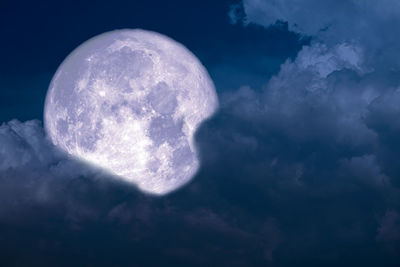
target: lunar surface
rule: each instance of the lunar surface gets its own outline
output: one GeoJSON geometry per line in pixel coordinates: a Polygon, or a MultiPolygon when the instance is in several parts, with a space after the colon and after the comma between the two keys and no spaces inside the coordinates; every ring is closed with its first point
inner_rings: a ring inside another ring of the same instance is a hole
{"type": "Polygon", "coordinates": [[[119,30],[102,34],[87,41],[72,52],[61,65],[54,76],[47,93],[44,117],[46,130],[53,143],[70,154],[94,165],[102,168],[120,178],[135,184],[142,190],[150,194],[163,195],[180,187],[186,183],[195,175],[199,165],[194,139],[195,132],[201,123],[215,112],[218,106],[218,102],[214,86],[206,70],[196,57],[182,45],[167,37],[157,33],[141,30],[119,30]]]}

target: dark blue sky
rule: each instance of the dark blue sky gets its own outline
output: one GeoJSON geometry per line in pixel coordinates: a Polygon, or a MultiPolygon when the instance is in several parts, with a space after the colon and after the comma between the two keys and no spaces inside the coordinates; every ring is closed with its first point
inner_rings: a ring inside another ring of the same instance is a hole
{"type": "Polygon", "coordinates": [[[396,34],[400,24],[400,7],[397,0],[378,1],[336,0],[150,1],[114,1],[89,2],[53,1],[3,1],[0,10],[1,49],[0,74],[0,242],[0,266],[11,266],[399,266],[400,236],[400,44],[400,36],[396,34]],[[41,123],[46,92],[52,76],[63,59],[78,45],[97,34],[120,28],[141,28],[165,34],[184,44],[203,62],[215,83],[220,102],[220,110],[199,128],[195,138],[202,166],[190,184],[164,197],[150,197],[60,153],[48,142],[41,123]]]}
{"type": "Polygon", "coordinates": [[[23,1],[7,1],[1,11],[1,29],[4,40],[1,44],[2,58],[0,82],[0,105],[4,107],[0,117],[0,121],[7,121],[13,118],[24,120],[36,118],[41,119],[45,95],[52,76],[65,57],[76,47],[93,36],[110,30],[128,28],[140,28],[156,31],[167,35],[182,43],[198,56],[209,71],[219,91],[236,89],[243,84],[259,86],[273,73],[277,73],[280,64],[290,56],[294,56],[300,48],[296,35],[281,29],[266,30],[259,26],[253,26],[245,29],[241,26],[230,24],[228,13],[231,1],[146,1],[117,1],[111,5],[108,1],[73,3],[66,1],[42,1],[38,3],[23,1]]]}

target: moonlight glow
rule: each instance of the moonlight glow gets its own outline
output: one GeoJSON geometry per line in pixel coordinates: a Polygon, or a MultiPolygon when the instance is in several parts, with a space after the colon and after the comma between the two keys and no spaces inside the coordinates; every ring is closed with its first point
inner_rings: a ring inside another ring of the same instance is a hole
{"type": "Polygon", "coordinates": [[[48,91],[45,108],[45,127],[53,143],[70,154],[103,168],[123,179],[137,184],[143,191],[154,194],[164,194],[176,189],[190,180],[196,172],[199,166],[194,140],[194,134],[200,123],[214,113],[218,105],[214,86],[205,69],[194,55],[180,44],[165,36],[152,32],[140,30],[121,30],[102,34],[86,42],[73,51],[61,65],[54,76],[48,91]]]}

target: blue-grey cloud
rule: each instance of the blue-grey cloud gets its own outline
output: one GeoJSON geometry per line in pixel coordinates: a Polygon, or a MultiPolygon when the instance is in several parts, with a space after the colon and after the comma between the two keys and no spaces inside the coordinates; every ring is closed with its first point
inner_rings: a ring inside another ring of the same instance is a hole
{"type": "MultiPolygon", "coordinates": [[[[389,0],[377,3],[358,1],[329,1],[325,2],[306,0],[296,2],[280,0],[269,1],[243,0],[242,5],[244,15],[235,21],[243,20],[245,24],[254,23],[268,27],[279,21],[288,22],[290,30],[313,37],[310,46],[304,46],[293,61],[289,60],[281,66],[280,72],[270,80],[266,81],[261,93],[257,93],[251,88],[242,88],[235,93],[226,97],[227,105],[236,106],[229,110],[243,116],[258,117],[280,128],[280,131],[299,141],[324,139],[338,145],[345,145],[350,149],[367,149],[366,154],[371,153],[376,156],[378,162],[384,165],[382,158],[384,153],[394,153],[385,149],[389,143],[396,145],[398,105],[400,81],[399,77],[400,69],[397,50],[400,46],[400,39],[392,33],[393,27],[400,22],[400,5],[395,1],[389,0]],[[251,95],[252,100],[245,99],[251,95]]],[[[238,5],[232,7],[231,16],[237,13],[238,5]]]]}
{"type": "Polygon", "coordinates": [[[22,123],[16,120],[13,120],[8,123],[3,123],[0,127],[0,142],[1,146],[0,155],[0,170],[3,171],[9,169],[13,169],[20,168],[24,166],[41,165],[45,165],[50,164],[53,159],[51,155],[54,154],[52,146],[45,139],[45,135],[39,121],[29,121],[22,123]]]}
{"type": "Polygon", "coordinates": [[[0,248],[3,252],[0,258],[4,264],[37,265],[69,265],[75,262],[99,265],[107,264],[111,258],[117,257],[116,265],[157,265],[161,262],[175,265],[182,261],[187,265],[198,265],[218,262],[223,265],[243,265],[249,262],[267,263],[271,261],[274,252],[283,239],[278,220],[269,216],[261,218],[251,214],[236,220],[238,216],[246,211],[241,207],[226,207],[223,199],[213,192],[211,198],[214,204],[210,205],[203,203],[202,197],[208,190],[201,184],[195,183],[168,197],[156,198],[142,194],[131,185],[123,183],[94,168],[72,158],[55,148],[49,141],[39,121],[20,122],[15,119],[0,126],[0,231],[1,241],[0,248]],[[95,243],[92,235],[99,237],[102,244],[95,243]],[[103,249],[110,251],[103,255],[98,254],[103,249]],[[31,247],[30,253],[23,252],[27,246],[31,247]],[[97,258],[91,258],[90,254],[95,254],[97,258]],[[255,257],[251,251],[257,251],[255,257]]]}
{"type": "MultiPolygon", "coordinates": [[[[273,27],[277,21],[288,23],[289,30],[311,37],[311,43],[303,47],[294,60],[288,60],[282,65],[278,74],[267,80],[262,88],[254,88],[244,85],[235,92],[226,94],[222,97],[223,113],[236,118],[237,122],[247,126],[247,130],[242,132],[246,140],[254,139],[257,146],[256,154],[262,157],[247,163],[249,170],[261,177],[253,183],[264,183],[270,186],[265,192],[275,192],[271,187],[293,194],[289,199],[296,199],[295,195],[312,195],[326,202],[326,208],[332,212],[325,217],[334,222],[331,226],[331,242],[354,242],[354,252],[363,246],[357,243],[369,236],[380,244],[372,242],[367,246],[378,246],[378,250],[388,246],[392,252],[399,248],[399,239],[396,234],[396,215],[399,210],[399,167],[400,129],[398,125],[400,93],[400,70],[399,59],[400,38],[394,34],[394,29],[400,22],[400,5],[395,1],[372,2],[364,1],[275,1],[243,0],[241,4],[232,6],[229,14],[232,23],[257,24],[267,27],[273,27]],[[339,222],[345,217],[359,227],[345,229],[339,222]],[[339,209],[336,214],[329,206],[330,201],[335,202],[339,209]],[[367,224],[374,221],[374,231],[367,231],[367,224]],[[351,219],[346,215],[350,210],[359,217],[351,219]],[[339,198],[353,200],[351,204],[340,203],[339,198]],[[391,236],[391,242],[382,242],[387,236],[391,236]],[[363,205],[371,205],[371,211],[367,211],[363,205]]],[[[246,147],[234,142],[227,132],[222,132],[223,140],[217,141],[227,146],[246,147]]],[[[301,258],[305,262],[313,257],[305,250],[303,255],[292,256],[301,258]]],[[[298,200],[294,205],[298,211],[305,209],[303,202],[298,200]]],[[[314,224],[313,232],[322,224],[314,224]]],[[[336,250],[337,255],[344,255],[340,250],[336,250]]],[[[324,257],[320,250],[320,261],[324,257]]],[[[317,215],[309,217],[316,219],[317,215]]],[[[234,129],[239,129],[231,124],[234,129]]]]}
{"type": "Polygon", "coordinates": [[[267,27],[279,21],[287,22],[290,30],[308,36],[313,36],[314,40],[325,43],[330,46],[334,46],[338,43],[349,42],[368,49],[366,56],[367,62],[375,67],[386,68],[387,71],[392,68],[399,68],[400,56],[397,52],[400,45],[400,38],[393,32],[395,28],[400,22],[400,4],[395,0],[373,1],[360,1],[356,0],[344,1],[338,1],[330,0],[326,1],[308,0],[293,1],[279,0],[264,1],[262,0],[242,0],[242,12],[234,11],[238,9],[237,5],[231,8],[231,13],[232,20],[237,22],[242,21],[246,24],[253,23],[267,27]]]}

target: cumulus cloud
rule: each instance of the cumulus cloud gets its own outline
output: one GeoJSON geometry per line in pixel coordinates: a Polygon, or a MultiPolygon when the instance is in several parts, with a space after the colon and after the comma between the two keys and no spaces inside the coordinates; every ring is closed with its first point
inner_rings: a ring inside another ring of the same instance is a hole
{"type": "MultiPolygon", "coordinates": [[[[344,1],[340,1],[328,0],[323,2],[315,0],[300,0],[296,1],[284,0],[272,0],[268,1],[258,0],[243,0],[243,7],[245,15],[242,16],[246,23],[255,23],[266,26],[273,24],[277,21],[289,22],[289,30],[299,32],[305,35],[331,37],[333,42],[340,42],[346,39],[358,38],[367,36],[384,24],[388,25],[399,20],[400,8],[398,1],[392,0],[384,0],[379,2],[373,1],[360,1],[356,0],[344,1]]],[[[237,10],[239,5],[233,5],[232,9],[237,10]]],[[[235,13],[241,13],[237,11],[235,13]]]]}
{"type": "Polygon", "coordinates": [[[357,0],[343,1],[327,0],[329,1],[307,0],[292,1],[288,0],[273,0],[269,1],[257,0],[243,0],[241,9],[237,6],[232,6],[231,11],[232,22],[237,22],[242,21],[246,24],[253,23],[262,25],[267,27],[274,24],[278,21],[287,22],[290,30],[308,36],[312,36],[315,40],[325,43],[330,46],[345,42],[352,42],[369,50],[366,56],[366,62],[376,67],[389,69],[400,67],[399,62],[400,56],[397,52],[400,45],[400,39],[397,35],[392,33],[400,22],[400,6],[399,2],[395,0],[373,1],[361,1],[357,0]]]}
{"type": "Polygon", "coordinates": [[[36,120],[24,122],[20,122],[17,120],[13,120],[7,123],[3,123],[0,127],[0,201],[2,204],[0,207],[0,222],[25,220],[27,216],[26,211],[33,216],[34,212],[29,210],[36,206],[51,207],[58,205],[63,196],[64,186],[68,185],[71,179],[75,179],[82,176],[96,176],[97,171],[88,166],[70,158],[52,145],[46,137],[44,131],[40,122],[36,120]]]}
{"type": "MultiPolygon", "coordinates": [[[[257,185],[269,203],[280,202],[280,208],[294,206],[297,212],[304,215],[310,206],[318,206],[315,202],[323,201],[326,209],[315,208],[321,214],[310,216],[314,220],[308,224],[300,219],[296,229],[304,234],[293,232],[290,238],[308,240],[309,244],[321,242],[322,237],[315,233],[330,235],[330,242],[350,242],[357,248],[369,250],[359,242],[368,242],[378,233],[377,240],[383,244],[386,237],[394,235],[400,203],[398,198],[400,182],[399,175],[400,128],[397,119],[400,115],[399,103],[400,81],[400,38],[392,31],[400,22],[400,6],[398,2],[389,0],[381,2],[365,1],[322,1],[306,0],[296,1],[274,0],[269,1],[243,0],[241,4],[232,5],[229,15],[232,24],[242,22],[245,26],[252,23],[272,28],[278,22],[287,23],[289,30],[311,38],[310,44],[303,47],[293,60],[288,59],[281,67],[279,72],[264,83],[261,89],[244,85],[234,92],[228,92],[221,96],[222,110],[215,122],[205,126],[204,137],[199,138],[204,154],[220,153],[223,163],[231,168],[230,176],[247,185],[257,185]],[[242,140],[253,140],[258,146],[245,145],[242,140]],[[374,225],[374,231],[368,230],[368,222],[374,225]],[[240,151],[243,157],[229,156],[240,151]],[[212,130],[219,133],[215,135],[208,134],[212,130]],[[308,197],[312,197],[314,202],[308,202],[308,197]],[[213,147],[209,143],[220,144],[213,147]],[[324,217],[317,223],[319,216],[324,217]]],[[[293,228],[285,220],[285,215],[280,214],[280,226],[287,235],[293,228]]],[[[325,250],[320,246],[320,259],[329,257],[329,245],[325,250]]],[[[306,250],[293,257],[307,261],[306,250]]],[[[385,242],[392,247],[392,252],[398,248],[397,242],[385,242]]],[[[395,263],[399,259],[392,253],[390,257],[395,263]]]]}
{"type": "MultiPolygon", "coordinates": [[[[251,261],[259,264],[270,261],[283,236],[278,221],[272,217],[262,218],[249,214],[237,221],[236,216],[244,212],[243,208],[226,206],[223,199],[214,192],[210,196],[214,205],[199,203],[208,190],[202,183],[194,183],[181,193],[177,192],[172,196],[161,198],[156,198],[140,193],[131,185],[116,180],[104,173],[72,158],[59,151],[49,142],[39,121],[20,122],[15,120],[0,125],[0,241],[1,259],[4,264],[37,265],[70,265],[75,262],[99,265],[111,263],[119,265],[129,265],[133,263],[140,266],[157,265],[161,263],[175,265],[182,261],[187,265],[207,264],[211,261],[226,265],[243,265],[251,261]],[[24,253],[26,247],[30,247],[30,253],[24,253]],[[108,252],[98,254],[103,250],[108,252]],[[252,251],[257,251],[254,256],[252,251]],[[156,258],[151,255],[157,254],[156,258]]],[[[256,146],[254,140],[242,139],[238,135],[237,140],[242,140],[244,144],[256,146]]]]}
{"type": "Polygon", "coordinates": [[[373,159],[383,172],[392,174],[390,179],[396,186],[397,180],[394,174],[397,169],[393,167],[393,162],[387,164],[388,158],[393,157],[397,150],[388,148],[389,144],[397,146],[398,129],[397,124],[400,81],[399,76],[400,72],[399,59],[400,38],[393,35],[393,29],[400,21],[400,6],[398,2],[389,0],[382,2],[358,1],[322,1],[306,0],[296,1],[274,0],[270,1],[250,0],[243,0],[242,5],[233,5],[230,14],[233,23],[241,21],[245,24],[254,23],[269,27],[278,21],[287,22],[290,30],[313,37],[310,45],[304,46],[293,61],[288,60],[282,65],[279,73],[266,82],[261,90],[244,86],[232,94],[227,94],[224,99],[227,112],[239,117],[265,124],[296,142],[318,142],[329,143],[339,148],[346,148],[347,152],[340,156],[354,165],[359,159],[373,159]]]}

